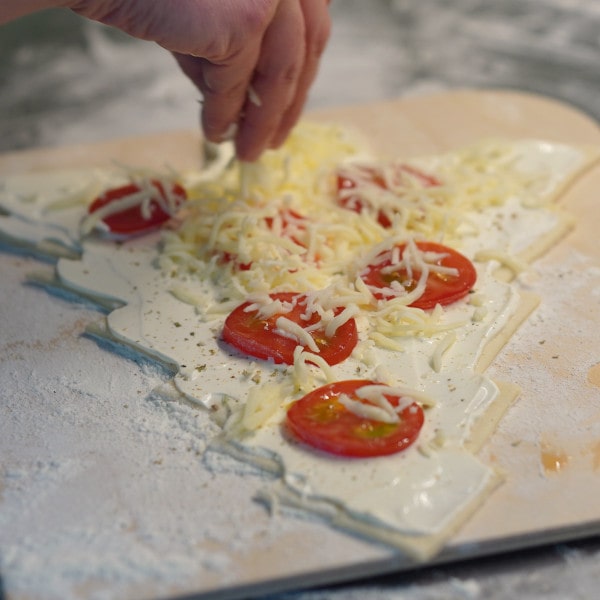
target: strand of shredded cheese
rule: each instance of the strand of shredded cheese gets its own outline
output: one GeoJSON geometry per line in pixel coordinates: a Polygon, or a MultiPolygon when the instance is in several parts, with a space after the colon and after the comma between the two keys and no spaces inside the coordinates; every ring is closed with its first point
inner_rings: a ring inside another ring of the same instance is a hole
{"type": "Polygon", "coordinates": [[[451,331],[438,343],[431,358],[431,365],[434,371],[440,373],[442,366],[442,360],[444,355],[449,349],[456,341],[457,337],[455,332],[451,331]]]}

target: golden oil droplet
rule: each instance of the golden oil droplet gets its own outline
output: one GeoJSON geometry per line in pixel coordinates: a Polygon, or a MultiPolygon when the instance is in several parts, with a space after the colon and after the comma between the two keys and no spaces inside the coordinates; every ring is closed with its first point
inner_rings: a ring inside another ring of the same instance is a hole
{"type": "Polygon", "coordinates": [[[569,456],[565,451],[550,445],[546,443],[542,443],[540,456],[541,460],[541,463],[545,473],[556,473],[562,471],[567,465],[569,461],[569,456]]]}
{"type": "Polygon", "coordinates": [[[595,386],[600,388],[600,363],[596,364],[589,369],[587,378],[589,383],[595,386]]]}

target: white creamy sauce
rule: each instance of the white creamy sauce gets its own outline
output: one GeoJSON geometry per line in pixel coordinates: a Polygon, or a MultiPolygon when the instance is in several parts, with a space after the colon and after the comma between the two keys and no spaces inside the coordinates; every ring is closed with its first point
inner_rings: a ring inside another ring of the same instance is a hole
{"type": "MultiPolygon", "coordinates": [[[[516,308],[518,296],[509,285],[494,282],[488,274],[489,283],[480,286],[488,298],[488,313],[484,321],[458,330],[459,339],[446,353],[441,371],[437,374],[429,364],[433,348],[443,334],[430,339],[414,338],[408,341],[405,352],[377,350],[378,364],[394,377],[391,384],[400,383],[418,390],[436,401],[436,406],[426,410],[426,421],[417,443],[401,454],[370,459],[350,460],[334,458],[289,442],[281,433],[280,424],[286,416],[281,412],[267,425],[259,429],[244,443],[251,448],[269,449],[283,466],[286,483],[300,495],[328,500],[334,508],[342,501],[345,509],[362,519],[379,521],[381,525],[406,533],[420,535],[438,532],[495,477],[492,470],[463,448],[477,420],[483,416],[499,393],[496,385],[486,377],[473,372],[474,364],[487,339],[506,323],[516,308]],[[444,431],[444,444],[442,448],[433,447],[432,442],[437,431],[444,431]],[[420,447],[424,444],[429,448],[426,456],[420,447]]],[[[360,365],[356,360],[350,360],[335,368],[339,379],[351,379],[360,365]]],[[[472,312],[473,308],[462,302],[453,309],[462,313],[472,312]]],[[[364,377],[374,376],[373,371],[366,371],[364,377]]]]}
{"type": "MultiPolygon", "coordinates": [[[[496,477],[495,472],[464,448],[475,427],[499,395],[495,383],[474,368],[487,342],[506,326],[520,304],[517,285],[496,281],[492,273],[497,263],[478,263],[477,303],[469,303],[468,297],[446,308],[441,322],[465,322],[461,327],[447,329],[457,337],[444,351],[439,370],[432,368],[432,354],[448,333],[444,330],[427,337],[415,336],[401,339],[403,351],[386,350],[363,338],[350,359],[331,368],[336,379],[376,378],[383,372],[389,375],[389,384],[407,386],[434,400],[435,405],[425,410],[425,424],[418,441],[401,454],[371,459],[346,459],[326,455],[289,441],[282,428],[286,404],[303,394],[282,398],[281,406],[265,424],[241,439],[229,440],[231,450],[250,462],[269,465],[309,510],[314,499],[377,529],[383,527],[410,535],[440,534],[496,477]]],[[[10,215],[0,219],[0,233],[37,246],[51,239],[74,251],[82,250],[81,260],[59,260],[56,273],[64,286],[85,296],[109,301],[119,307],[107,316],[110,336],[173,367],[175,385],[188,399],[207,407],[230,397],[243,404],[249,390],[270,382],[284,386],[293,369],[237,356],[218,341],[225,312],[219,313],[212,285],[208,280],[169,277],[158,266],[160,233],[119,244],[94,237],[80,241],[79,226],[87,203],[94,197],[98,185],[118,184],[122,175],[96,170],[77,170],[0,178],[0,208],[10,215]],[[183,296],[195,299],[190,303],[181,300],[183,296]]],[[[471,257],[482,248],[517,254],[556,227],[560,219],[551,208],[523,208],[521,198],[509,197],[504,204],[468,214],[469,234],[462,238],[461,252],[471,257]]],[[[566,146],[529,141],[513,143],[516,169],[528,175],[543,174],[545,184],[537,192],[547,199],[585,165],[585,154],[566,146]]]]}

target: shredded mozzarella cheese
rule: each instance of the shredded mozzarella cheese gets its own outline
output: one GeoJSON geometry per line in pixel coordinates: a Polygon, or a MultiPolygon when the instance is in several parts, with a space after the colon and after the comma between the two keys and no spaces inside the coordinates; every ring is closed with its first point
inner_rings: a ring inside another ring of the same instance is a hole
{"type": "MultiPolygon", "coordinates": [[[[468,241],[483,235],[469,214],[503,205],[515,198],[528,206],[540,193],[541,182],[534,165],[526,165],[518,145],[491,140],[443,156],[389,162],[372,160],[362,140],[337,127],[304,123],[293,131],[282,150],[266,152],[256,164],[229,162],[215,176],[190,187],[185,217],[175,232],[164,232],[160,266],[173,277],[191,277],[210,282],[217,296],[206,312],[213,315],[245,302],[264,319],[277,315],[276,332],[297,342],[292,374],[296,391],[313,389],[317,381],[334,381],[334,370],[323,361],[312,333],[321,328],[329,338],[351,318],[361,317],[360,343],[353,355],[366,367],[377,366],[375,347],[403,352],[404,340],[414,336],[439,339],[431,357],[432,369],[441,371],[445,354],[455,342],[457,329],[486,317],[486,299],[471,295],[472,315],[440,307],[427,311],[409,306],[423,294],[430,273],[457,276],[457,270],[439,265],[442,254],[418,250],[418,240],[437,241],[460,250],[471,247],[468,241]],[[272,301],[268,294],[292,291],[306,296],[305,321],[318,314],[318,321],[306,328],[286,317],[292,306],[272,301]],[[370,287],[362,278],[366,269],[375,264],[383,265],[382,272],[392,280],[387,291],[370,287]],[[407,282],[393,279],[398,272],[406,273],[407,282]],[[351,182],[338,189],[341,178],[351,182]],[[401,257],[399,245],[406,247],[401,257]],[[381,224],[387,219],[389,228],[381,224]]],[[[495,260],[518,274],[524,265],[506,251],[491,250],[478,252],[472,259],[484,261],[495,260]]],[[[173,291],[191,304],[199,301],[178,287],[173,291]]],[[[406,389],[406,395],[428,406],[432,401],[406,389]]],[[[356,410],[368,410],[361,401],[356,410]]]]}
{"type": "Polygon", "coordinates": [[[280,384],[267,383],[260,386],[251,388],[248,393],[244,407],[241,422],[244,429],[250,431],[254,430],[263,425],[275,414],[287,392],[287,390],[280,384]]]}
{"type": "Polygon", "coordinates": [[[442,367],[442,360],[444,355],[449,349],[456,341],[457,337],[455,332],[451,331],[440,341],[436,347],[434,352],[431,358],[431,365],[434,371],[440,372],[442,367]]]}
{"type": "Polygon", "coordinates": [[[274,332],[279,335],[295,340],[300,345],[306,347],[312,352],[319,354],[320,350],[315,340],[307,330],[284,316],[279,316],[276,321],[276,328],[274,332]]]}

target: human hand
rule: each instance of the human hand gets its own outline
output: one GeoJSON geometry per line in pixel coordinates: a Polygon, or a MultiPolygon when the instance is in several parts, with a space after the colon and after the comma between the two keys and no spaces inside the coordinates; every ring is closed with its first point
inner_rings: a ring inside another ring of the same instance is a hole
{"type": "Polygon", "coordinates": [[[234,137],[238,158],[249,161],[256,159],[265,148],[280,146],[299,118],[328,38],[331,25],[328,10],[329,0],[64,0],[63,5],[87,17],[118,28],[135,37],[155,42],[173,53],[183,71],[203,94],[202,125],[207,139],[214,142],[222,141],[236,129],[234,137]]]}

